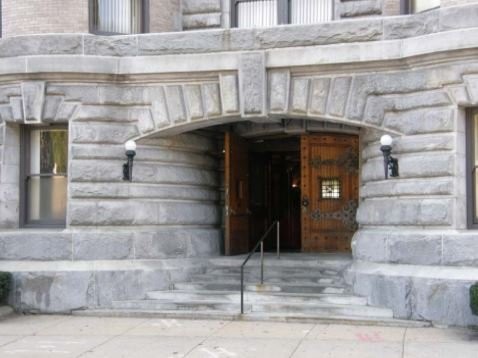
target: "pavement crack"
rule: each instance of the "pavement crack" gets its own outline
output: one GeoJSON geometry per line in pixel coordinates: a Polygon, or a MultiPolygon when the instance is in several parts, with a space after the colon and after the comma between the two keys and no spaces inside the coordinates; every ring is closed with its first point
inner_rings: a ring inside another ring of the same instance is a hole
{"type": "Polygon", "coordinates": [[[216,333],[233,323],[235,321],[229,321],[224,325],[219,327],[215,330],[208,336],[203,339],[203,340],[193,347],[183,355],[183,358],[188,356],[191,353],[197,348],[205,343],[209,338],[213,337],[216,333]]]}
{"type": "Polygon", "coordinates": [[[404,358],[405,354],[405,346],[406,336],[408,331],[408,327],[405,327],[405,328],[402,339],[402,351],[401,358],[404,358]]]}
{"type": "Polygon", "coordinates": [[[133,325],[133,326],[126,329],[122,332],[116,335],[114,335],[102,342],[95,346],[90,348],[83,352],[79,354],[76,358],[79,358],[84,356],[89,353],[93,352],[97,349],[101,347],[115,339],[124,335],[130,331],[138,327],[146,322],[150,320],[151,319],[145,319],[140,322],[136,325],[133,325]]]}
{"type": "Polygon", "coordinates": [[[290,358],[292,358],[295,354],[299,348],[300,346],[306,339],[310,334],[318,325],[319,324],[315,324],[307,333],[304,337],[301,338],[289,357],[290,358]]]}

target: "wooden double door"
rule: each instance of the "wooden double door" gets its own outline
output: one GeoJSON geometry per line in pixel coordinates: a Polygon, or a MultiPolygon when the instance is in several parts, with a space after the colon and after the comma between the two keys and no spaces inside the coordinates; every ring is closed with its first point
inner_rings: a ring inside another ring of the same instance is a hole
{"type": "MultiPolygon", "coordinates": [[[[300,153],[300,183],[293,183],[300,186],[300,200],[297,204],[300,211],[300,234],[298,232],[301,251],[306,252],[349,252],[351,248],[351,239],[357,228],[355,217],[358,204],[359,143],[357,135],[333,134],[312,134],[302,136],[297,149],[300,153]]],[[[251,178],[249,169],[255,155],[250,152],[248,142],[230,133],[226,133],[225,140],[225,255],[232,255],[245,253],[252,249],[252,243],[260,238],[250,238],[252,222],[257,222],[251,209],[250,190],[252,185],[257,185],[257,178],[251,178]]]]}

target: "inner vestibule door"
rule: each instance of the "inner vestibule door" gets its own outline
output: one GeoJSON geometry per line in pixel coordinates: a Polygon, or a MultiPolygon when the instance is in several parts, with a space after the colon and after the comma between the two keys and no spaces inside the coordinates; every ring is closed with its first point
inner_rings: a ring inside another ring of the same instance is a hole
{"type": "Polygon", "coordinates": [[[358,186],[359,146],[358,137],[354,135],[334,134],[314,134],[301,137],[301,209],[302,252],[349,252],[351,248],[351,239],[357,228],[356,217],[356,212],[358,205],[358,186]]]}
{"type": "Polygon", "coordinates": [[[249,249],[249,149],[245,140],[232,133],[228,132],[225,135],[225,202],[226,206],[225,221],[225,255],[235,255],[247,253],[249,249]]]}

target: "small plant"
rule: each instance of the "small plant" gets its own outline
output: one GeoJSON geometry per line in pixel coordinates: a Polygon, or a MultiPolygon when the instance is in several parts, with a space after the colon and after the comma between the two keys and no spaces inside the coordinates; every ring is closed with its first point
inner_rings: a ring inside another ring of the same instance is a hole
{"type": "Polygon", "coordinates": [[[5,303],[8,297],[11,285],[11,274],[7,272],[0,272],[0,304],[5,303]]]}
{"type": "Polygon", "coordinates": [[[474,315],[478,315],[478,283],[476,283],[470,287],[470,305],[472,312],[474,315]]]}

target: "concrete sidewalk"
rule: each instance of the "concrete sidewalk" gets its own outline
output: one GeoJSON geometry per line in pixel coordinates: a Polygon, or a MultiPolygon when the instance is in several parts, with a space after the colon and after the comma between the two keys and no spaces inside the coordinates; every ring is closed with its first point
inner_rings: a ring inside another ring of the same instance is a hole
{"type": "Polygon", "coordinates": [[[380,358],[478,358],[478,332],[461,329],[413,328],[311,324],[256,322],[193,321],[181,320],[126,318],[102,318],[63,316],[16,316],[0,322],[0,357],[69,357],[160,358],[197,357],[212,358],[247,357],[275,358],[288,357],[380,358]]]}

